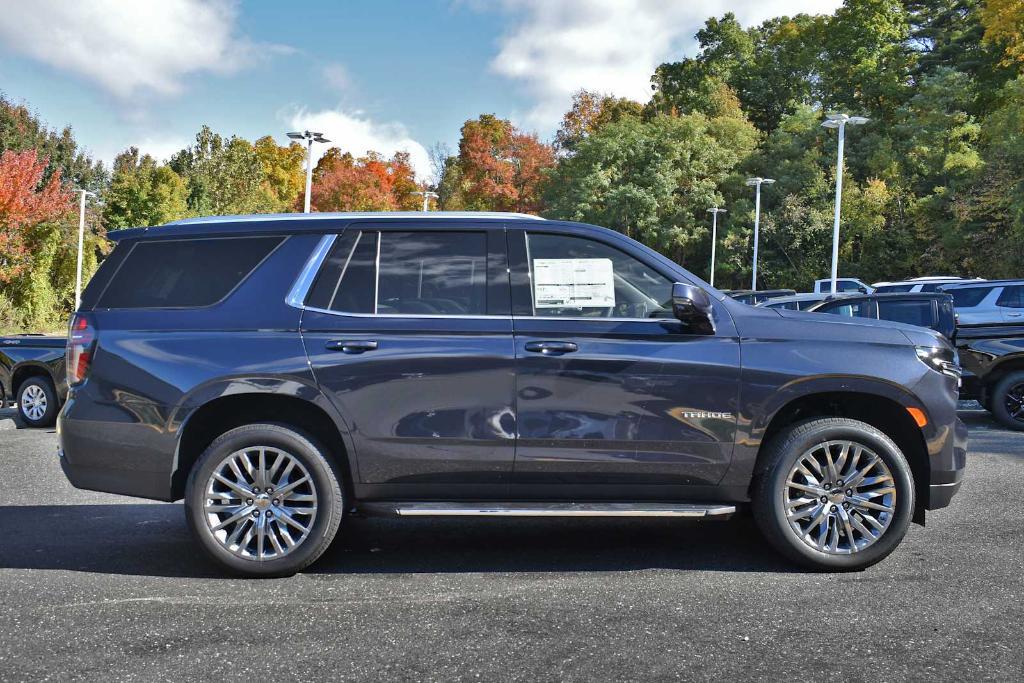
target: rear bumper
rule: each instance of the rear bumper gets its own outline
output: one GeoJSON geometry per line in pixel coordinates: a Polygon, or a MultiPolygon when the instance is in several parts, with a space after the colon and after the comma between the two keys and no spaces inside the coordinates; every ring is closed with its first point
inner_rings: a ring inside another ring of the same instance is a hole
{"type": "Polygon", "coordinates": [[[84,406],[76,404],[73,393],[57,418],[58,447],[57,452],[62,470],[71,484],[77,488],[165,501],[171,500],[171,468],[175,451],[162,446],[160,435],[150,428],[140,424],[75,418],[84,406]]]}

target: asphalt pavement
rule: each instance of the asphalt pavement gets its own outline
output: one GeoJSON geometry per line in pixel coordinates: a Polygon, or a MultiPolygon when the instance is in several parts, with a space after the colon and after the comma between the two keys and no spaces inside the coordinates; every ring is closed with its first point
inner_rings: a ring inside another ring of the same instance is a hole
{"type": "Polygon", "coordinates": [[[892,557],[861,573],[825,574],[802,571],[783,561],[761,540],[749,518],[700,523],[671,520],[344,520],[334,547],[307,572],[288,579],[255,581],[226,578],[192,545],[181,506],[74,490],[59,471],[53,430],[2,429],[13,410],[0,410],[0,680],[265,680],[269,677],[324,680],[692,680],[696,679],[1019,680],[1024,676],[1024,434],[1001,429],[981,410],[961,411],[971,430],[969,466],[963,487],[950,508],[929,514],[927,527],[914,526],[892,557]]]}

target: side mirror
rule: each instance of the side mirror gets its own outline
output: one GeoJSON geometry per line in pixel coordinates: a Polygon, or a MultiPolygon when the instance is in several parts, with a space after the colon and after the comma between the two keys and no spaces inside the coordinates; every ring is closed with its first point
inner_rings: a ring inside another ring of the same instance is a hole
{"type": "Polygon", "coordinates": [[[672,303],[673,315],[682,322],[690,326],[699,334],[714,334],[714,328],[712,319],[713,309],[711,299],[705,290],[689,284],[679,283],[674,283],[672,290],[672,303]]]}
{"type": "Polygon", "coordinates": [[[867,288],[862,286],[857,286],[857,291],[863,294],[867,294],[868,292],[867,288]]]}

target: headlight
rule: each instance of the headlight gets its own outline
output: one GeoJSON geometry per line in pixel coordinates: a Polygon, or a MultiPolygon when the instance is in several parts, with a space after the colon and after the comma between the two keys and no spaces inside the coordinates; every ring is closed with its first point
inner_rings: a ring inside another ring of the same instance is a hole
{"type": "Polygon", "coordinates": [[[917,346],[915,348],[918,358],[932,369],[953,378],[959,380],[962,373],[955,350],[948,348],[917,346]]]}

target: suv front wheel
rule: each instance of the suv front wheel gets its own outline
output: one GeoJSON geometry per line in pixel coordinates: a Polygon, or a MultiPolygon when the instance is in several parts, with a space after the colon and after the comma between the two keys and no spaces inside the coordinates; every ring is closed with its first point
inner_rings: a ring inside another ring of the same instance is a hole
{"type": "Polygon", "coordinates": [[[845,418],[819,418],[793,425],[780,432],[766,447],[764,466],[755,482],[753,505],[756,523],[769,542],[787,558],[812,568],[833,571],[849,571],[863,569],[882,560],[896,548],[906,533],[914,510],[915,496],[912,472],[902,452],[889,437],[867,423],[845,418]]]}
{"type": "Polygon", "coordinates": [[[342,488],[324,449],[313,438],[288,426],[267,423],[246,425],[230,430],[216,439],[199,458],[191,472],[186,486],[185,509],[189,525],[198,542],[214,560],[235,573],[261,577],[288,576],[300,571],[321,556],[335,536],[344,508],[342,488]]]}

